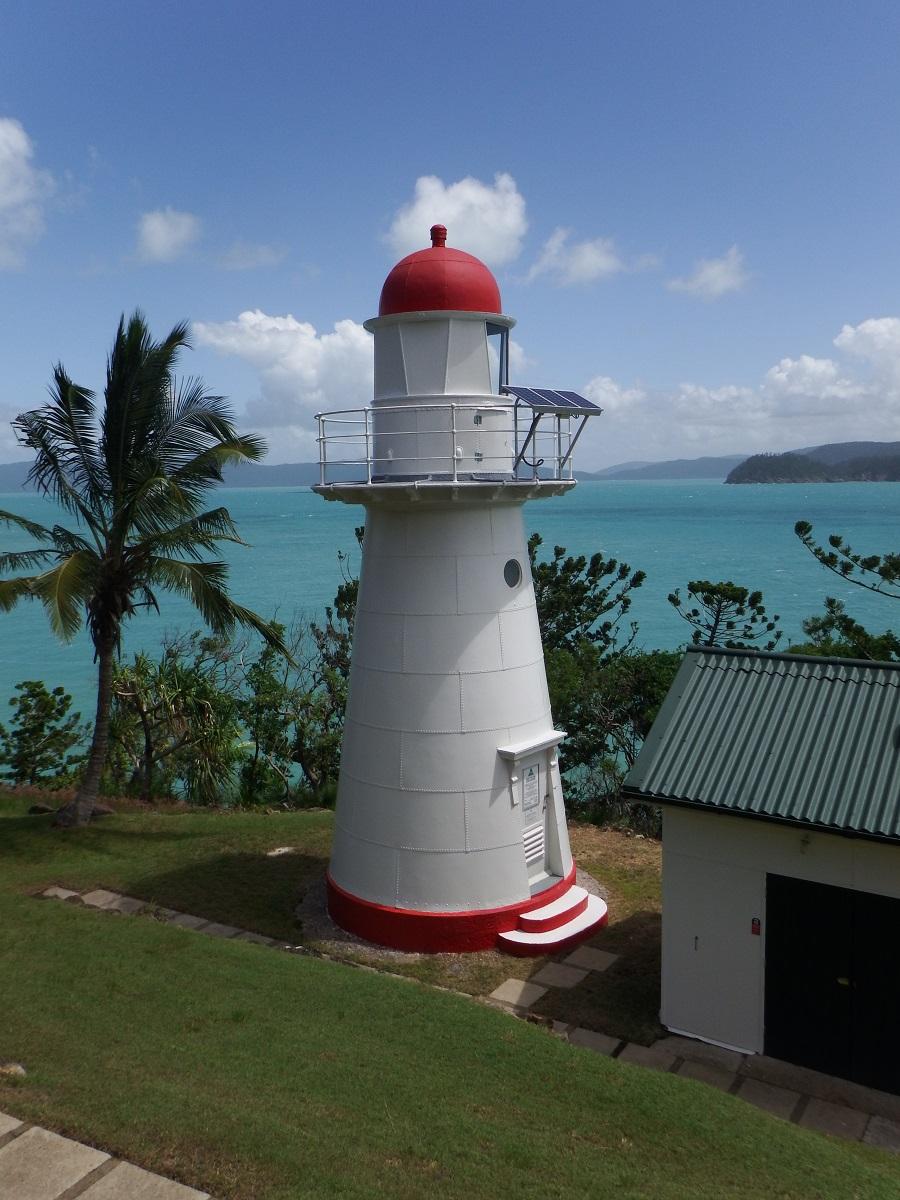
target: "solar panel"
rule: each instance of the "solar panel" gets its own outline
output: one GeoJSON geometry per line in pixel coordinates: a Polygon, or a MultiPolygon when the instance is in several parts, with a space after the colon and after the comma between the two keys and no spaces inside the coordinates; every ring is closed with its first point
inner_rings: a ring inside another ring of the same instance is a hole
{"type": "Polygon", "coordinates": [[[599,406],[574,392],[506,385],[502,390],[506,393],[513,396],[520,402],[526,404],[536,412],[555,413],[561,415],[571,415],[577,412],[585,416],[598,414],[602,411],[599,406]]]}

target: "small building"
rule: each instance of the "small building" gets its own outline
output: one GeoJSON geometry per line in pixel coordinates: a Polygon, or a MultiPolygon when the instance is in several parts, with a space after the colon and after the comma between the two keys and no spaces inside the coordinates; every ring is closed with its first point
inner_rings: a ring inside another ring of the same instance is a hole
{"type": "Polygon", "coordinates": [[[900,1093],[900,665],[793,655],[691,647],[624,787],[628,797],[663,807],[663,901],[661,1021],[669,1030],[749,1053],[762,1053],[887,1091],[900,1093]]]}

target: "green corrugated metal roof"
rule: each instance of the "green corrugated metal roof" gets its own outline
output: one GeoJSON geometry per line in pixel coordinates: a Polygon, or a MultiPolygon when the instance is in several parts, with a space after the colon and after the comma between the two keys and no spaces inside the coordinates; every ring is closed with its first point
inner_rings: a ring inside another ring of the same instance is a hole
{"type": "Polygon", "coordinates": [[[661,803],[669,802],[776,820],[879,839],[900,840],[900,665],[759,652],[690,648],[652,729],[624,785],[629,797],[661,803]]]}

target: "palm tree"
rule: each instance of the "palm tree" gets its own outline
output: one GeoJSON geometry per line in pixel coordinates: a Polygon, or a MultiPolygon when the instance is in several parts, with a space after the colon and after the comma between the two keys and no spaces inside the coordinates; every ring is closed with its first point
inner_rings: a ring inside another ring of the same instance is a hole
{"type": "Polygon", "coordinates": [[[161,343],[152,341],[144,316],[137,310],[126,323],[122,316],[108,362],[103,404],[97,421],[93,393],[71,381],[60,363],[54,369],[49,404],[19,415],[13,423],[20,444],[37,453],[28,480],[75,517],[75,529],[45,526],[1,510],[0,519],[31,534],[38,545],[22,552],[0,554],[0,571],[41,571],[0,580],[0,610],[11,610],[22,597],[41,601],[55,634],[69,641],[86,620],[98,669],[96,718],[85,771],[74,801],[58,810],[57,825],[78,826],[90,819],[106,759],[114,661],[120,649],[123,622],[143,606],[158,609],[156,591],[162,588],[188,597],[215,633],[229,633],[237,624],[254,629],[270,643],[282,648],[277,632],[258,615],[232,601],[226,592],[227,565],[203,557],[224,542],[242,543],[226,507],[200,511],[209,488],[222,480],[222,467],[228,463],[260,459],[266,448],[261,438],[236,433],[225,398],[208,394],[201,379],[175,380],[174,368],[180,349],[189,345],[186,324],[178,324],[161,343]]]}

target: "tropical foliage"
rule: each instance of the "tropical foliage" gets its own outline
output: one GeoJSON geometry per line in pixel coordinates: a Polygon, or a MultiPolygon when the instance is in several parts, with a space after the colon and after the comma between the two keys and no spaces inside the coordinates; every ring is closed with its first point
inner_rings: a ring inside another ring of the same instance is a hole
{"type": "Polygon", "coordinates": [[[208,489],[220,482],[225,464],[259,459],[265,450],[261,439],[236,433],[225,398],[208,393],[201,379],[175,380],[178,353],[188,345],[187,326],[179,323],[160,343],[153,340],[141,312],[121,318],[107,366],[103,403],[98,409],[92,391],[73,382],[60,363],[54,370],[49,403],[18,416],[13,424],[21,444],[36,454],[28,479],[74,518],[74,527],[47,527],[10,512],[0,512],[0,520],[28,532],[37,544],[29,550],[0,554],[0,571],[27,573],[0,580],[0,609],[9,610],[23,599],[37,599],[44,607],[54,633],[68,641],[85,622],[92,640],[98,672],[97,707],[86,768],[75,799],[58,813],[59,824],[81,824],[90,817],[106,760],[114,668],[124,622],[142,608],[158,608],[161,589],[187,597],[215,633],[228,634],[237,624],[251,628],[276,645],[278,636],[259,616],[229,599],[226,563],[204,557],[225,542],[241,542],[226,508],[203,509],[208,489]]]}
{"type": "Polygon", "coordinates": [[[72,699],[61,687],[55,687],[51,693],[41,681],[28,680],[16,684],[16,695],[10,698],[9,704],[13,710],[9,728],[0,723],[0,776],[16,785],[41,786],[56,788],[65,786],[83,761],[83,754],[77,751],[84,739],[86,727],[81,723],[80,713],[70,714],[72,699]]]}

